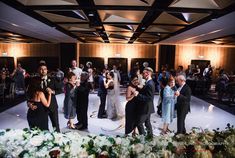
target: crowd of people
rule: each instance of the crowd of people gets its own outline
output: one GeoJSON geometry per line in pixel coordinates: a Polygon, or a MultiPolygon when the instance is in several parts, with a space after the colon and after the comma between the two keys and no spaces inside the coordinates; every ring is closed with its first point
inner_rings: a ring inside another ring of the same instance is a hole
{"type": "MultiPolygon", "coordinates": [[[[120,104],[120,75],[115,65],[114,65],[112,69],[103,68],[98,80],[98,96],[100,99],[100,103],[97,116],[98,119],[105,119],[116,120],[121,118],[125,118],[125,134],[133,134],[131,135],[141,134],[153,136],[153,131],[151,123],[151,116],[155,111],[154,105],[155,83],[152,77],[154,72],[148,65],[144,67],[142,73],[141,73],[139,68],[135,67],[131,72],[130,77],[130,81],[127,87],[126,94],[127,105],[123,108],[120,104]]],[[[27,106],[29,107],[27,117],[30,128],[34,128],[36,127],[42,130],[48,130],[48,116],[50,119],[53,127],[58,133],[60,130],[58,115],[58,104],[55,95],[59,93],[60,88],[56,82],[55,78],[49,76],[47,66],[45,63],[40,63],[38,69],[38,76],[32,78],[27,89],[27,106]]],[[[87,71],[85,71],[78,67],[75,59],[71,63],[71,67],[66,73],[64,81],[64,91],[65,95],[63,105],[64,117],[68,120],[67,125],[69,129],[86,130],[88,127],[88,117],[89,95],[94,89],[91,77],[92,71],[91,63],[88,62],[87,71]],[[75,117],[78,121],[75,122],[75,117]]],[[[171,131],[169,125],[176,116],[177,120],[177,134],[186,134],[185,123],[186,114],[190,111],[190,103],[191,91],[189,87],[186,83],[186,78],[184,74],[178,73],[177,75],[169,73],[167,78],[164,79],[164,73],[162,73],[161,80],[159,80],[161,86],[160,101],[162,106],[158,106],[158,113],[162,117],[163,125],[161,134],[165,134],[171,131]],[[177,84],[176,88],[175,80],[177,84]]]]}
{"type": "MultiPolygon", "coordinates": [[[[168,70],[167,66],[162,66],[160,73],[154,73],[153,69],[151,69],[146,61],[141,68],[138,63],[133,67],[129,75],[129,82],[126,87],[126,99],[127,103],[125,107],[121,106],[120,101],[120,85],[122,78],[119,70],[114,64],[110,70],[106,65],[98,76],[96,73],[96,69],[92,67],[92,63],[88,62],[84,65],[77,66],[76,60],[72,60],[70,68],[65,73],[58,68],[52,75],[48,73],[46,62],[39,62],[37,75],[30,78],[25,86],[25,71],[19,63],[16,69],[11,74],[5,69],[1,73],[1,80],[7,81],[7,73],[10,84],[14,77],[16,88],[27,92],[27,106],[29,107],[27,117],[30,129],[36,127],[45,130],[49,130],[48,121],[49,117],[55,131],[60,132],[58,113],[58,104],[55,96],[63,91],[65,95],[63,105],[64,118],[68,120],[67,125],[70,129],[84,130],[88,128],[88,118],[89,94],[94,92],[97,87],[98,95],[100,102],[97,117],[99,119],[105,119],[116,120],[121,118],[125,118],[125,134],[129,134],[136,135],[137,133],[144,134],[153,135],[153,131],[151,123],[151,114],[155,113],[155,106],[158,114],[162,119],[163,126],[161,129],[161,134],[172,132],[169,128],[169,123],[170,125],[175,117],[177,120],[177,130],[176,134],[186,134],[185,121],[187,115],[190,110],[191,89],[187,83],[188,80],[203,78],[209,82],[214,69],[209,65],[202,72],[198,65],[191,69],[184,71],[182,66],[179,66],[177,70],[168,70]],[[154,94],[159,91],[159,99],[157,103],[154,103],[154,94]]],[[[223,87],[229,79],[224,70],[220,70],[217,90],[223,92],[223,87]]]]}

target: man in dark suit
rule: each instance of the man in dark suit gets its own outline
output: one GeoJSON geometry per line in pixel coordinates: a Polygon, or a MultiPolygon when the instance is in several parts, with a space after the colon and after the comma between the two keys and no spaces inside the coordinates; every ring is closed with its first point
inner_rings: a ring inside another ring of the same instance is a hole
{"type": "Polygon", "coordinates": [[[178,76],[177,77],[177,82],[179,86],[178,90],[175,93],[175,94],[177,97],[176,109],[177,111],[177,133],[175,134],[184,134],[186,133],[185,124],[185,119],[188,112],[190,112],[190,105],[191,95],[191,91],[190,87],[186,84],[186,79],[184,75],[180,75],[178,76]]]}
{"type": "Polygon", "coordinates": [[[81,79],[80,85],[76,88],[77,100],[77,116],[79,123],[76,128],[76,129],[80,130],[84,130],[87,129],[88,125],[88,118],[87,114],[88,110],[89,94],[90,89],[89,87],[89,83],[87,81],[88,77],[89,77],[87,72],[83,72],[82,71],[80,81],[81,79]]]}
{"type": "Polygon", "coordinates": [[[150,118],[151,114],[155,112],[154,108],[154,104],[153,104],[155,88],[154,82],[152,79],[152,75],[153,71],[152,68],[148,67],[145,67],[143,71],[143,77],[146,81],[145,85],[138,94],[137,90],[135,94],[135,95],[140,102],[139,103],[137,107],[138,115],[137,127],[139,132],[139,134],[146,134],[143,124],[144,122],[146,127],[147,131],[147,134],[152,136],[153,135],[152,126],[150,120],[150,118]]]}
{"type": "Polygon", "coordinates": [[[43,93],[44,91],[45,96],[49,95],[48,94],[46,90],[49,87],[54,92],[51,95],[51,103],[48,109],[49,113],[48,114],[50,119],[52,123],[53,128],[58,132],[60,132],[58,116],[58,106],[57,102],[56,97],[55,95],[59,92],[60,88],[56,82],[57,81],[53,78],[49,77],[47,73],[48,73],[47,65],[43,63],[39,65],[39,69],[38,69],[40,77],[41,77],[41,86],[43,93]]]}
{"type": "Polygon", "coordinates": [[[98,114],[98,118],[107,118],[106,111],[105,113],[105,108],[106,100],[107,90],[104,85],[105,75],[105,74],[107,70],[105,69],[103,69],[102,73],[99,77],[99,82],[98,95],[100,98],[100,104],[98,114]]]}

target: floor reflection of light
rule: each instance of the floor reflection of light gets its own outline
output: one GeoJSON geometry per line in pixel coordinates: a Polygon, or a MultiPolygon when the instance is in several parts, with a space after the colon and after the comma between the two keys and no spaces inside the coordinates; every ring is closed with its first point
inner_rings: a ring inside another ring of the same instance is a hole
{"type": "Polygon", "coordinates": [[[210,104],[208,108],[208,112],[213,112],[214,105],[210,104]]]}

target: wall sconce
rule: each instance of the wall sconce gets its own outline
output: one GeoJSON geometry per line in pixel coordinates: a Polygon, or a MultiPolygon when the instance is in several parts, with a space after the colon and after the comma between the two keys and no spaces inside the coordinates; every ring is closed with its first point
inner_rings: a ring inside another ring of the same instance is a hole
{"type": "Polygon", "coordinates": [[[121,57],[121,54],[120,53],[116,53],[115,56],[116,57],[121,57]]]}
{"type": "Polygon", "coordinates": [[[2,51],[2,56],[9,56],[6,54],[8,53],[4,51],[3,53],[2,51]]]}
{"type": "Polygon", "coordinates": [[[203,59],[205,57],[202,55],[197,56],[201,59],[203,59]]]}

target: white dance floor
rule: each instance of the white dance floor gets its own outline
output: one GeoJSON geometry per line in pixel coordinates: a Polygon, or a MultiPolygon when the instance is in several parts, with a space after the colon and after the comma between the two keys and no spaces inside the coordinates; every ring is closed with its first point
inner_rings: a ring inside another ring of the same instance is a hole
{"type": "MultiPolygon", "coordinates": [[[[191,104],[191,113],[188,114],[186,120],[186,125],[187,133],[193,127],[199,127],[203,129],[208,129],[210,130],[218,128],[223,129],[226,127],[227,123],[230,123],[231,125],[235,125],[235,116],[220,109],[198,98],[192,97],[191,104]]],[[[124,119],[114,121],[107,119],[99,119],[96,117],[99,106],[99,97],[95,94],[90,94],[89,98],[89,102],[88,117],[89,115],[88,124],[88,130],[84,131],[73,130],[78,132],[83,135],[89,133],[95,134],[114,135],[124,135],[124,127],[114,130],[115,129],[125,122],[124,119]],[[89,117],[92,115],[93,117],[89,117]]],[[[0,114],[0,129],[5,129],[10,128],[19,129],[28,128],[27,117],[26,119],[27,113],[27,106],[25,101],[16,106],[1,113],[0,114]]],[[[57,95],[57,99],[59,106],[59,120],[61,131],[64,132],[71,130],[66,127],[67,120],[64,117],[62,110],[63,104],[64,94],[59,94],[61,95],[57,95]]],[[[159,130],[162,126],[161,118],[156,114],[152,114],[151,120],[155,135],[159,135],[160,131],[159,130]]],[[[173,123],[169,125],[171,130],[176,131],[176,119],[174,119],[173,123]]],[[[125,96],[121,95],[120,98],[123,108],[124,108],[126,103],[125,96]]],[[[155,95],[155,105],[156,107],[159,95],[155,95]]],[[[77,122],[75,118],[74,122],[77,122]]],[[[48,125],[51,125],[50,121],[48,125]]]]}

